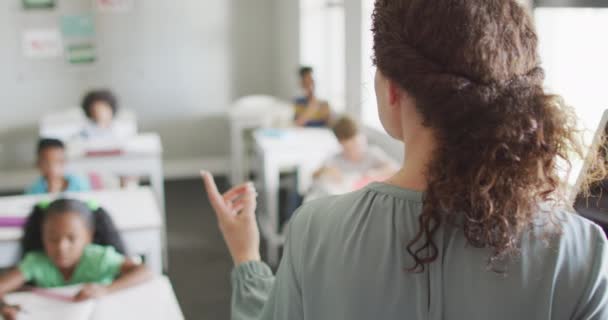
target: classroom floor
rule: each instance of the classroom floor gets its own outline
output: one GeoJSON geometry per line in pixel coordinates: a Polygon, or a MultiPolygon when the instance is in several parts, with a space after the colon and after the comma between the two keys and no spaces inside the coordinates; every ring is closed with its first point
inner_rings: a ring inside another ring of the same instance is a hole
{"type": "MultiPolygon", "coordinates": [[[[202,182],[197,179],[170,181],[165,183],[169,253],[169,276],[186,319],[229,319],[230,290],[230,273],[232,266],[232,261],[224,244],[213,213],[204,193],[202,182]]],[[[227,183],[226,179],[217,179],[219,190],[225,190],[227,183]]]]}

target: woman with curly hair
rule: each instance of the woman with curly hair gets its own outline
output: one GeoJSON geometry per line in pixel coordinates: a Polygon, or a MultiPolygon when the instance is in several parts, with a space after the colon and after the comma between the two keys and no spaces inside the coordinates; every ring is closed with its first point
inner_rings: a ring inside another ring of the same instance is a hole
{"type": "Polygon", "coordinates": [[[400,171],[386,182],[374,184],[350,194],[313,201],[300,209],[290,224],[282,260],[276,276],[260,261],[258,229],[255,220],[255,189],[245,184],[220,196],[209,174],[203,173],[209,195],[236,266],[232,273],[233,292],[232,319],[608,319],[608,250],[601,228],[569,211],[560,172],[579,148],[575,117],[557,96],[548,95],[543,88],[543,74],[537,52],[537,39],[532,20],[516,0],[376,0],[373,17],[374,61],[377,67],[376,92],[381,122],[389,135],[404,142],[406,157],[400,171]]]}

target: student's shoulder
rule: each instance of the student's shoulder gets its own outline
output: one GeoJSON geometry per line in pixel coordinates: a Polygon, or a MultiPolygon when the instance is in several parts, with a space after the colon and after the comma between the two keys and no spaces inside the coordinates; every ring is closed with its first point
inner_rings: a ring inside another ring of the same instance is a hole
{"type": "Polygon", "coordinates": [[[25,254],[23,258],[23,261],[45,261],[49,260],[48,256],[42,251],[30,251],[25,254]]]}
{"type": "Polygon", "coordinates": [[[35,269],[45,268],[53,265],[53,264],[49,257],[42,251],[31,251],[26,253],[22,259],[19,264],[19,268],[22,272],[26,272],[31,273],[35,269]]]}
{"type": "Polygon", "coordinates": [[[89,191],[91,188],[89,180],[87,178],[80,176],[71,174],[67,174],[66,178],[68,182],[68,188],[72,191],[89,191]]]}
{"type": "Polygon", "coordinates": [[[305,96],[297,96],[299,97],[294,97],[293,102],[294,104],[299,105],[304,105],[308,104],[308,98],[305,96]]]}
{"type": "Polygon", "coordinates": [[[37,194],[46,193],[46,184],[43,177],[39,177],[26,189],[25,193],[28,194],[37,194]]]}

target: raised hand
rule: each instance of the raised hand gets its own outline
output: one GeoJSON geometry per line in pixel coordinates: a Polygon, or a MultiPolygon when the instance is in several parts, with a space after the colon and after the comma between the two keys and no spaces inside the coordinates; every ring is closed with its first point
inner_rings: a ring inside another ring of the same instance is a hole
{"type": "Polygon", "coordinates": [[[208,172],[202,171],[201,173],[209,199],[218,219],[219,226],[234,262],[237,265],[250,261],[260,261],[260,255],[259,250],[260,242],[260,237],[255,214],[257,193],[252,183],[245,183],[231,189],[222,195],[218,190],[212,175],[208,172]]]}

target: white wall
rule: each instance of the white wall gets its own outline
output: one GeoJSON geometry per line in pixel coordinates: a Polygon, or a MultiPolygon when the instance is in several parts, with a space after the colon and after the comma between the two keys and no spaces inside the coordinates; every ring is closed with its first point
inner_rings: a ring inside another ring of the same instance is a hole
{"type": "Polygon", "coordinates": [[[123,106],[136,109],[143,130],[159,131],[163,140],[166,161],[184,161],[204,158],[221,159],[228,156],[228,124],[224,114],[231,102],[240,96],[254,93],[275,94],[285,98],[292,96],[295,86],[295,73],[298,63],[298,11],[297,0],[179,0],[135,0],[135,10],[126,14],[95,14],[96,21],[98,62],[91,66],[76,67],[67,65],[60,59],[44,61],[31,61],[22,57],[20,46],[20,34],[26,27],[49,27],[57,24],[60,15],[86,11],[93,2],[88,0],[58,0],[58,8],[51,12],[25,13],[21,10],[20,0],[0,1],[0,59],[3,71],[0,75],[0,100],[3,104],[0,108],[0,171],[31,166],[36,133],[37,122],[41,114],[78,104],[84,91],[89,88],[108,87],[117,92],[123,106]]]}
{"type": "Polygon", "coordinates": [[[274,31],[274,43],[272,55],[272,60],[275,64],[273,83],[276,95],[283,99],[292,99],[298,88],[297,71],[300,64],[299,57],[300,52],[299,29],[300,25],[299,0],[274,0],[274,10],[273,14],[274,18],[274,23],[273,27],[274,31]]]}

